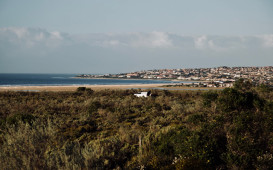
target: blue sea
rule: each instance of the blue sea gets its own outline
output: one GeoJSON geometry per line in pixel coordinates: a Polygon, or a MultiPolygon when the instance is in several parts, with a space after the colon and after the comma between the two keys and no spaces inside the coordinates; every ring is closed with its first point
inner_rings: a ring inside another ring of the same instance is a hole
{"type": "Polygon", "coordinates": [[[0,86],[55,86],[76,85],[80,85],[78,86],[87,85],[113,85],[124,84],[122,85],[131,84],[155,84],[174,83],[184,83],[183,81],[179,81],[157,80],[150,80],[138,79],[140,80],[132,79],[91,79],[73,78],[77,75],[75,74],[0,74],[0,86]]]}

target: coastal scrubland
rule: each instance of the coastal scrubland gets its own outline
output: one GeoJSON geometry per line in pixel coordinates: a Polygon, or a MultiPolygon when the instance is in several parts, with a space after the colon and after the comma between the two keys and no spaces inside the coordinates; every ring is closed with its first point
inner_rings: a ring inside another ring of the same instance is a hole
{"type": "Polygon", "coordinates": [[[133,95],[141,90],[136,89],[92,91],[92,89],[80,88],[76,91],[72,92],[0,92],[0,163],[1,169],[269,169],[273,167],[273,89],[263,85],[256,87],[252,86],[248,81],[236,81],[234,88],[228,88],[221,90],[172,91],[162,90],[151,90],[152,96],[145,98],[139,98],[133,95]]]}

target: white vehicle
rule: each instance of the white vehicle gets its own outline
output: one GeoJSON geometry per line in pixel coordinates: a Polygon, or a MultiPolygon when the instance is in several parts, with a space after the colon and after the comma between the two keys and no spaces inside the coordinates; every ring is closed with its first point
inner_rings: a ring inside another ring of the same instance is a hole
{"type": "Polygon", "coordinates": [[[149,91],[147,92],[142,92],[135,94],[134,95],[138,97],[147,97],[151,95],[151,92],[149,91]]]}

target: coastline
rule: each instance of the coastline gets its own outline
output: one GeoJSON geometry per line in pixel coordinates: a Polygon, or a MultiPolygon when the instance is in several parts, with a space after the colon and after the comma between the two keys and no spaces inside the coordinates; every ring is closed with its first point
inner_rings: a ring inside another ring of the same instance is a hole
{"type": "Polygon", "coordinates": [[[125,80],[149,80],[162,81],[177,82],[183,82],[187,83],[196,82],[208,82],[205,80],[185,80],[183,79],[184,80],[174,79],[157,79],[153,78],[152,80],[152,78],[148,79],[140,78],[115,78],[107,77],[109,78],[99,77],[100,78],[92,77],[93,78],[85,77],[73,77],[71,78],[78,79],[110,79],[125,80]]]}
{"type": "Polygon", "coordinates": [[[157,88],[163,85],[169,85],[167,84],[131,84],[127,85],[77,85],[59,86],[2,86],[0,87],[0,91],[76,91],[78,87],[83,87],[90,88],[93,90],[115,89],[121,89],[140,88],[157,88]]]}
{"type": "Polygon", "coordinates": [[[58,86],[0,86],[0,92],[7,91],[32,91],[36,92],[51,91],[55,92],[68,91],[76,91],[78,87],[82,87],[91,88],[91,89],[96,91],[99,90],[103,90],[108,89],[113,90],[124,89],[122,90],[128,89],[132,89],[145,88],[143,89],[155,88],[169,90],[199,90],[197,89],[204,90],[210,90],[208,89],[214,90],[221,89],[223,88],[212,88],[204,87],[206,88],[197,87],[199,88],[189,87],[162,87],[165,85],[170,85],[168,84],[129,84],[127,85],[78,85],[58,86]]]}

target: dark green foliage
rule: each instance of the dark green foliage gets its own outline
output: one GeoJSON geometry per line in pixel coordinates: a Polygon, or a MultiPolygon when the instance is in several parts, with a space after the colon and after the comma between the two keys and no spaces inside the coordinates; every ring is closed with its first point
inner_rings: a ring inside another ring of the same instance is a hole
{"type": "Polygon", "coordinates": [[[273,164],[273,114],[272,89],[265,87],[253,87],[250,83],[239,80],[235,88],[228,88],[221,91],[173,91],[151,90],[153,96],[146,98],[138,98],[134,96],[139,90],[105,90],[88,93],[86,88],[76,92],[0,92],[0,164],[2,169],[15,169],[19,167],[26,169],[137,169],[142,168],[151,169],[270,169],[273,164]]]}
{"type": "Polygon", "coordinates": [[[250,92],[241,92],[235,89],[231,88],[227,88],[222,91],[218,101],[219,101],[219,105],[222,110],[226,112],[226,111],[228,112],[236,110],[239,111],[246,109],[251,109],[253,108],[254,94],[250,92]]]}
{"type": "Polygon", "coordinates": [[[77,90],[77,92],[84,92],[86,89],[86,87],[78,87],[77,90]]]}
{"type": "Polygon", "coordinates": [[[197,124],[204,121],[205,119],[204,115],[202,114],[191,114],[193,115],[189,115],[187,121],[192,123],[197,124]]]}
{"type": "Polygon", "coordinates": [[[95,102],[91,102],[89,108],[89,113],[97,112],[100,107],[101,107],[101,103],[98,101],[93,101],[95,102]]]}
{"type": "Polygon", "coordinates": [[[204,106],[209,107],[211,107],[211,103],[216,101],[217,97],[218,99],[218,95],[217,91],[210,91],[212,90],[209,91],[202,94],[203,100],[203,102],[204,106]]]}
{"type": "Polygon", "coordinates": [[[253,84],[249,81],[251,80],[238,79],[240,80],[237,80],[234,84],[234,89],[244,91],[248,91],[252,89],[253,88],[253,84]]]}
{"type": "Polygon", "coordinates": [[[224,136],[213,134],[212,129],[205,129],[205,128],[200,131],[192,131],[185,127],[181,129],[170,130],[167,134],[162,134],[159,139],[158,139],[152,144],[152,148],[156,157],[157,157],[159,161],[156,165],[154,161],[153,164],[157,166],[153,168],[171,165],[173,162],[176,167],[193,169],[197,167],[210,168],[220,166],[223,162],[221,159],[221,155],[225,150],[226,139],[224,136]],[[174,161],[175,156],[177,159],[174,161]]]}
{"type": "Polygon", "coordinates": [[[273,89],[268,86],[264,84],[262,84],[258,86],[257,89],[259,92],[266,93],[270,93],[268,92],[273,91],[271,90],[273,89]]]}
{"type": "Polygon", "coordinates": [[[94,91],[90,88],[82,87],[78,87],[77,90],[77,92],[85,92],[89,94],[92,94],[94,91]]]}
{"type": "Polygon", "coordinates": [[[32,123],[35,119],[35,117],[33,115],[29,114],[14,114],[16,115],[12,115],[6,118],[6,123],[12,125],[17,125],[19,121],[22,121],[23,123],[27,123],[31,125],[32,123]]]}

